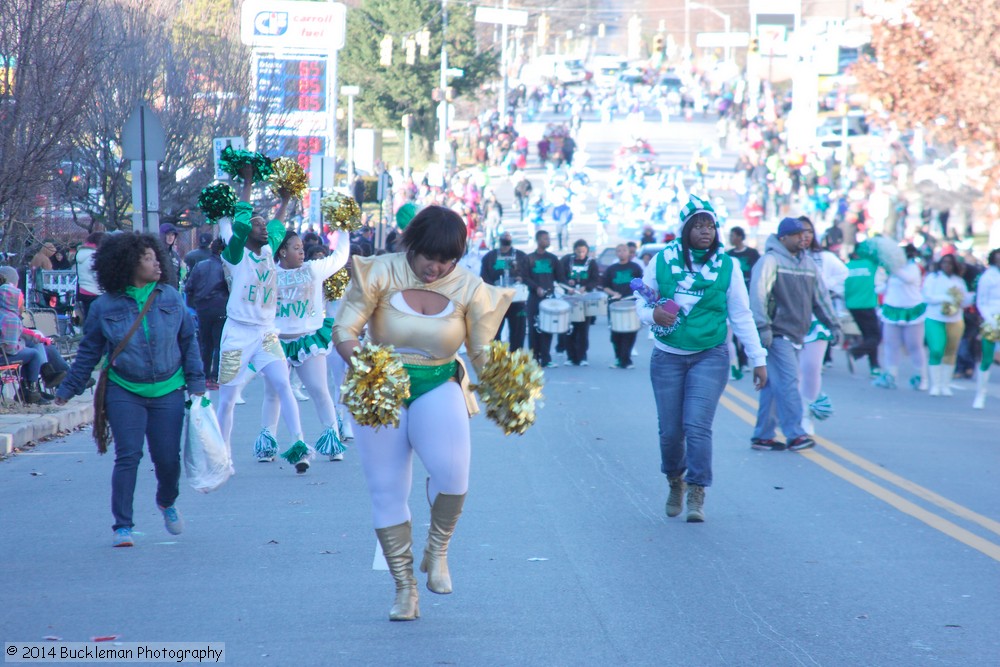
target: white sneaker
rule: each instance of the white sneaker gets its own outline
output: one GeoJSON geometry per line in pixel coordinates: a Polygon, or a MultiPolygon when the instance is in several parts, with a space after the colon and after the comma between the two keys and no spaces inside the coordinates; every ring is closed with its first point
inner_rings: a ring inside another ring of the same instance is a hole
{"type": "Polygon", "coordinates": [[[587,360],[583,360],[578,364],[581,366],[589,366],[589,362],[587,360]]]}
{"type": "Polygon", "coordinates": [[[246,403],[246,400],[243,398],[242,393],[242,389],[240,389],[237,394],[235,400],[235,405],[242,405],[246,403]]]}
{"type": "Polygon", "coordinates": [[[344,457],[343,453],[340,453],[336,454],[330,455],[329,459],[331,462],[334,461],[343,461],[344,457]]]}
{"type": "Polygon", "coordinates": [[[295,398],[300,402],[308,401],[309,397],[302,387],[294,384],[290,387],[295,398]]]}

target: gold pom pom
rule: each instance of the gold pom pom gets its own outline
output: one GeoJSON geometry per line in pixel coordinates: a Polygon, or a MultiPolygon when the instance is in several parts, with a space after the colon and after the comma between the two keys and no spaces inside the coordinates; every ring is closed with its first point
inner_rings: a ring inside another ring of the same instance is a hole
{"type": "Polygon", "coordinates": [[[941,307],[942,314],[946,316],[952,316],[958,314],[962,309],[963,295],[960,289],[956,287],[952,287],[948,289],[948,293],[951,298],[951,301],[943,303],[941,307]]]}
{"type": "Polygon", "coordinates": [[[350,275],[346,267],[339,270],[323,282],[324,296],[327,301],[335,301],[339,299],[343,296],[350,281],[350,275]]]}
{"type": "Polygon", "coordinates": [[[280,196],[280,190],[286,191],[293,198],[302,199],[308,189],[308,178],[305,171],[298,162],[290,158],[283,157],[272,161],[273,172],[270,178],[271,189],[275,194],[280,196]]]}
{"type": "Polygon", "coordinates": [[[476,388],[487,407],[487,416],[501,427],[506,435],[513,433],[522,434],[535,422],[536,402],[541,400],[544,381],[543,370],[525,349],[511,352],[507,343],[494,341],[487,346],[488,358],[479,377],[479,382],[476,388]]]}
{"type": "Polygon", "coordinates": [[[996,343],[1000,341],[1000,314],[995,314],[992,323],[985,321],[981,324],[981,332],[984,340],[996,343]]]}
{"type": "Polygon", "coordinates": [[[339,193],[334,193],[324,197],[321,201],[321,209],[324,220],[331,230],[337,230],[351,232],[359,230],[362,226],[361,221],[361,210],[356,201],[352,197],[339,193]]]}
{"type": "Polygon", "coordinates": [[[410,380],[401,359],[392,346],[382,346],[366,342],[353,356],[341,390],[342,400],[359,425],[372,426],[377,430],[384,426],[398,427],[400,411],[404,401],[410,396],[410,380]]]}

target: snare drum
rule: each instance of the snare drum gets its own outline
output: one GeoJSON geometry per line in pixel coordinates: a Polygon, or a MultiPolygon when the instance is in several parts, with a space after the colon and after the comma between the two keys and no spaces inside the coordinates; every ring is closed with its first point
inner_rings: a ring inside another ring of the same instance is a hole
{"type": "Polygon", "coordinates": [[[539,303],[538,324],[538,328],[541,332],[553,334],[563,334],[568,332],[570,328],[570,316],[571,306],[567,301],[560,299],[544,299],[539,303]]]}
{"type": "Polygon", "coordinates": [[[636,304],[634,299],[625,299],[610,304],[609,311],[610,327],[612,332],[621,333],[630,333],[639,331],[641,325],[638,314],[636,311],[636,304]]]}
{"type": "Polygon", "coordinates": [[[529,289],[527,285],[523,283],[516,283],[512,286],[515,292],[513,299],[513,302],[526,302],[529,295],[529,289]]]}
{"type": "Polygon", "coordinates": [[[574,323],[581,323],[586,321],[586,311],[585,302],[582,296],[572,296],[564,298],[571,306],[570,321],[574,323]]]}
{"type": "Polygon", "coordinates": [[[583,295],[586,315],[588,318],[593,317],[597,317],[606,313],[608,297],[606,293],[602,292],[591,292],[583,295]]]}

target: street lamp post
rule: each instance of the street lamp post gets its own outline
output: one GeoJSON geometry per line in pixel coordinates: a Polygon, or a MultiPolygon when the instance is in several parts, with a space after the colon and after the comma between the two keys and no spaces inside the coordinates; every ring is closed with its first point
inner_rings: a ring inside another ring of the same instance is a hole
{"type": "MultiPolygon", "coordinates": [[[[714,7],[696,2],[686,2],[686,22],[689,22],[689,18],[688,13],[690,9],[700,9],[708,11],[714,14],[722,19],[724,23],[724,31],[727,35],[731,34],[731,16],[714,8],[714,7]]],[[[725,62],[731,61],[731,45],[727,44],[725,51],[725,62]]]]}
{"type": "Polygon", "coordinates": [[[448,112],[448,102],[446,98],[447,78],[448,63],[446,50],[448,17],[447,8],[447,0],[442,0],[442,35],[441,56],[439,85],[440,89],[439,118],[439,142],[438,151],[441,167],[442,179],[447,172],[447,134],[448,112]]]}
{"type": "Polygon", "coordinates": [[[348,144],[347,167],[347,181],[349,185],[353,184],[355,163],[354,148],[354,97],[360,93],[360,88],[357,86],[341,86],[340,92],[348,97],[348,144]]]}

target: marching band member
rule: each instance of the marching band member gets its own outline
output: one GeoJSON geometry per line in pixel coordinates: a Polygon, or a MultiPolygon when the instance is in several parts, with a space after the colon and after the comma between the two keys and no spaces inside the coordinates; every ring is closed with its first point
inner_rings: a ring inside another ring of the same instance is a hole
{"type": "MultiPolygon", "coordinates": [[[[573,253],[565,256],[561,260],[562,274],[566,280],[566,284],[574,289],[577,294],[581,294],[595,290],[598,284],[599,273],[596,261],[589,257],[589,246],[585,240],[580,239],[573,243],[573,253]]],[[[565,341],[567,357],[566,365],[588,366],[587,353],[589,345],[589,334],[590,322],[586,317],[582,322],[573,322],[570,331],[566,336],[565,341]]]]}
{"type": "MultiPolygon", "coordinates": [[[[524,277],[527,272],[527,254],[513,247],[512,236],[508,231],[499,236],[499,248],[489,251],[483,258],[479,275],[487,284],[515,288],[516,295],[518,290],[523,290],[527,293],[524,277]]],[[[504,316],[508,328],[509,346],[511,351],[521,349],[524,345],[527,321],[526,306],[526,299],[519,300],[516,296],[504,316]]],[[[502,323],[495,339],[500,340],[502,323]]]]}

